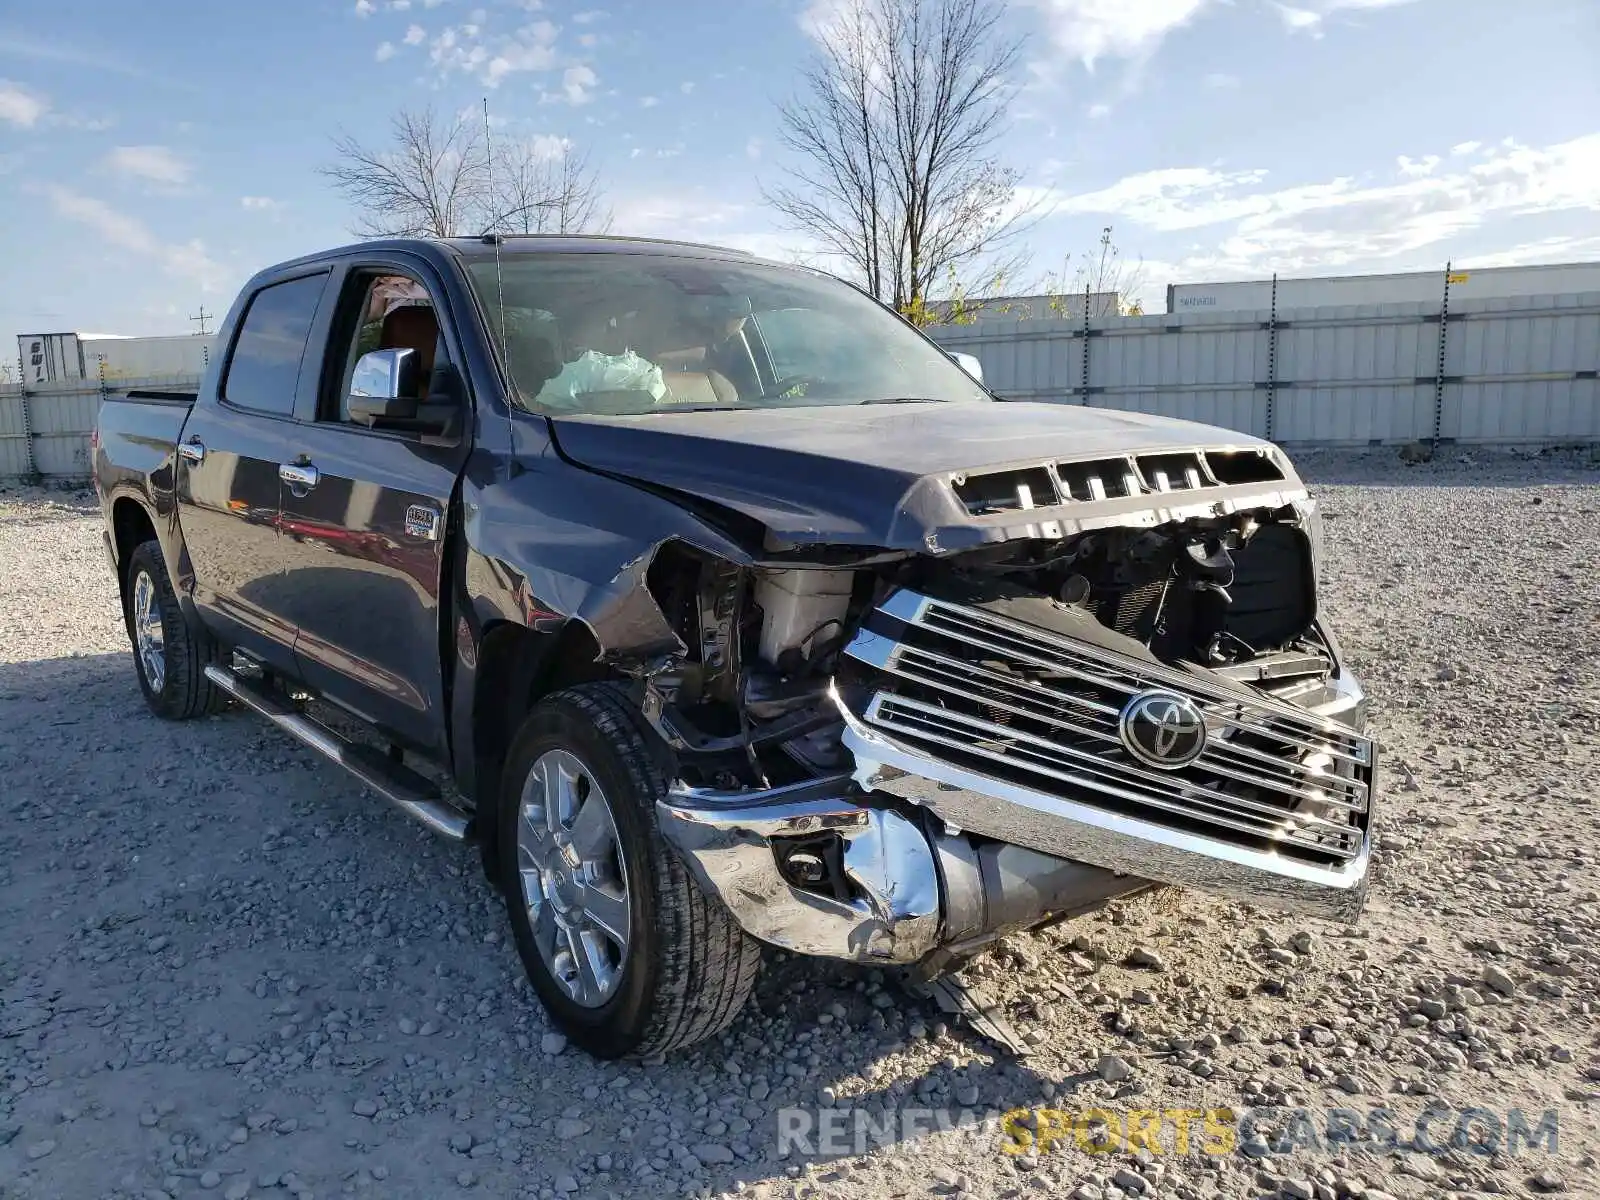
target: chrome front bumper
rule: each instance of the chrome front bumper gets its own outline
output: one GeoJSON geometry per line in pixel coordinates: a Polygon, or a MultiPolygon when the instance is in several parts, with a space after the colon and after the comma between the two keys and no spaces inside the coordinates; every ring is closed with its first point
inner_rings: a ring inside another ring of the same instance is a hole
{"type": "MultiPolygon", "coordinates": [[[[996,838],[1065,858],[1166,883],[1187,886],[1247,902],[1348,923],[1356,920],[1364,907],[1370,858],[1370,844],[1363,842],[1356,856],[1337,867],[1322,867],[1155,824],[971,772],[906,747],[872,729],[847,711],[844,741],[855,756],[859,785],[923,806],[940,817],[948,827],[996,838]]],[[[1359,685],[1347,679],[1345,696],[1359,685]]]]}
{"type": "MultiPolygon", "coordinates": [[[[720,792],[677,785],[658,806],[659,825],[705,890],[721,899],[750,935],[798,953],[866,962],[914,963],[939,950],[957,950],[1160,883],[1192,887],[1241,901],[1349,923],[1359,916],[1366,897],[1373,804],[1379,792],[1377,746],[1365,736],[1366,694],[1348,673],[1289,692],[1241,692],[1086,645],[1002,643],[1001,651],[1048,667],[1089,689],[1187,688],[1221,730],[1195,776],[1140,770],[1105,748],[1106,721],[1093,704],[1037,683],[1022,687],[984,667],[969,685],[981,704],[1009,710],[1019,727],[990,725],[960,708],[928,703],[929,686],[953,694],[963,683],[925,638],[902,644],[863,629],[848,649],[883,684],[864,704],[833,695],[856,766],[853,773],[767,791],[720,792]],[[820,837],[832,840],[843,882],[832,895],[796,883],[779,860],[785,846],[820,837]],[[1042,720],[1063,731],[1054,743],[1021,728],[1042,720]],[[1275,763],[1261,746],[1287,742],[1289,756],[1275,763]],[[1008,758],[1007,747],[1022,747],[1029,758],[1008,758]]],[[[890,615],[914,626],[941,603],[903,595],[890,615]]],[[[1029,631],[1001,620],[995,627],[1007,637],[1029,631]]],[[[951,628],[977,646],[975,627],[951,628]]]]}
{"type": "Polygon", "coordinates": [[[897,810],[864,805],[847,776],[838,776],[760,792],[727,792],[676,785],[656,808],[662,834],[676,847],[703,889],[724,902],[746,932],[761,940],[797,953],[856,961],[912,962],[936,946],[940,925],[939,885],[932,846],[915,823],[897,810]],[[791,885],[779,868],[778,850],[785,842],[836,834],[841,850],[843,873],[855,894],[843,899],[791,885]]]}
{"type": "Polygon", "coordinates": [[[956,831],[931,829],[912,806],[862,794],[847,774],[761,792],[723,792],[677,785],[657,804],[658,824],[703,889],[723,902],[749,935],[795,953],[866,963],[915,963],[942,949],[958,952],[1052,917],[1096,909],[1110,899],[1150,888],[1148,879],[1115,873],[1010,844],[975,840],[956,831]],[[818,838],[835,839],[849,895],[841,898],[791,884],[780,866],[780,855],[793,846],[815,844],[818,838]]]}

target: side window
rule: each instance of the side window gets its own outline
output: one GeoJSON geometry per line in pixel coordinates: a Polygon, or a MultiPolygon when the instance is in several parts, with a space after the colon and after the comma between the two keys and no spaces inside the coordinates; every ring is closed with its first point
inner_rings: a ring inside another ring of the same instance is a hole
{"type": "Polygon", "coordinates": [[[348,404],[354,373],[362,356],[376,350],[409,349],[415,352],[418,366],[414,399],[426,400],[434,368],[447,361],[447,351],[431,296],[421,282],[404,275],[362,272],[352,275],[344,291],[350,305],[342,327],[349,340],[333,395],[326,397],[318,418],[329,421],[350,422],[348,404]]]}
{"type": "Polygon", "coordinates": [[[293,412],[300,368],[307,346],[308,336],[327,278],[324,273],[265,287],[252,298],[236,340],[221,394],[228,403],[257,411],[285,415],[293,412]]]}

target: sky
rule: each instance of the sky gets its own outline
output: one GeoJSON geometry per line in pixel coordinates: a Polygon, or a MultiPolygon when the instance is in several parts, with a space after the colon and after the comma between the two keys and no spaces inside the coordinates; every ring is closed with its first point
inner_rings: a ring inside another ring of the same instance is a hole
{"type": "MultiPolygon", "coordinates": [[[[351,241],[352,212],[321,174],[338,133],[379,144],[395,110],[427,105],[452,114],[489,101],[496,139],[570,139],[600,170],[617,233],[705,240],[789,259],[811,250],[762,200],[762,188],[784,177],[776,118],[833,0],[276,0],[271,4],[6,0],[0,21],[0,334],[75,331],[140,335],[193,333],[197,312],[223,313],[247,276],[272,262],[351,241]]],[[[1071,270],[1108,225],[1149,311],[1163,310],[1167,283],[1208,280],[1600,259],[1600,0],[1008,0],[1003,26],[1023,47],[997,157],[1020,170],[1032,220],[1022,240],[1032,277],[1017,279],[1017,291],[1071,270]]]]}

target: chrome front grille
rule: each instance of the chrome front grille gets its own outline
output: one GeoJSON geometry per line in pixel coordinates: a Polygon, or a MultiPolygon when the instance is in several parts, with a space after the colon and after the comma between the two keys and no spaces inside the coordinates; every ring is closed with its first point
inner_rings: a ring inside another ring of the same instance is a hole
{"type": "MultiPolygon", "coordinates": [[[[1093,637],[1073,638],[984,609],[900,591],[880,605],[882,632],[864,629],[847,650],[852,658],[883,673],[870,676],[860,720],[905,746],[1013,784],[1199,836],[1324,867],[1346,864],[1365,854],[1374,761],[1374,743],[1346,727],[1269,695],[1109,649],[1093,637]],[[1153,689],[1177,692],[1198,705],[1207,730],[1206,748],[1193,763],[1176,770],[1153,769],[1131,756],[1119,736],[1119,717],[1131,699],[1153,689]]],[[[1085,635],[1099,630],[1086,615],[1085,635]]]]}

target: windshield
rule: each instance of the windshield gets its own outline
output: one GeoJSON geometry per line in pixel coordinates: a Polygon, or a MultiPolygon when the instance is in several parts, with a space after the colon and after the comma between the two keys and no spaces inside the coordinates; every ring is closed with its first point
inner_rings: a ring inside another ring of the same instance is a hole
{"type": "Polygon", "coordinates": [[[501,289],[508,347],[501,347],[519,401],[529,409],[556,414],[610,415],[655,413],[692,408],[763,408],[898,402],[986,402],[991,398],[950,358],[887,310],[840,281],[803,269],[666,255],[623,253],[505,254],[498,282],[493,258],[471,258],[466,265],[497,346],[501,339],[501,289]]]}

